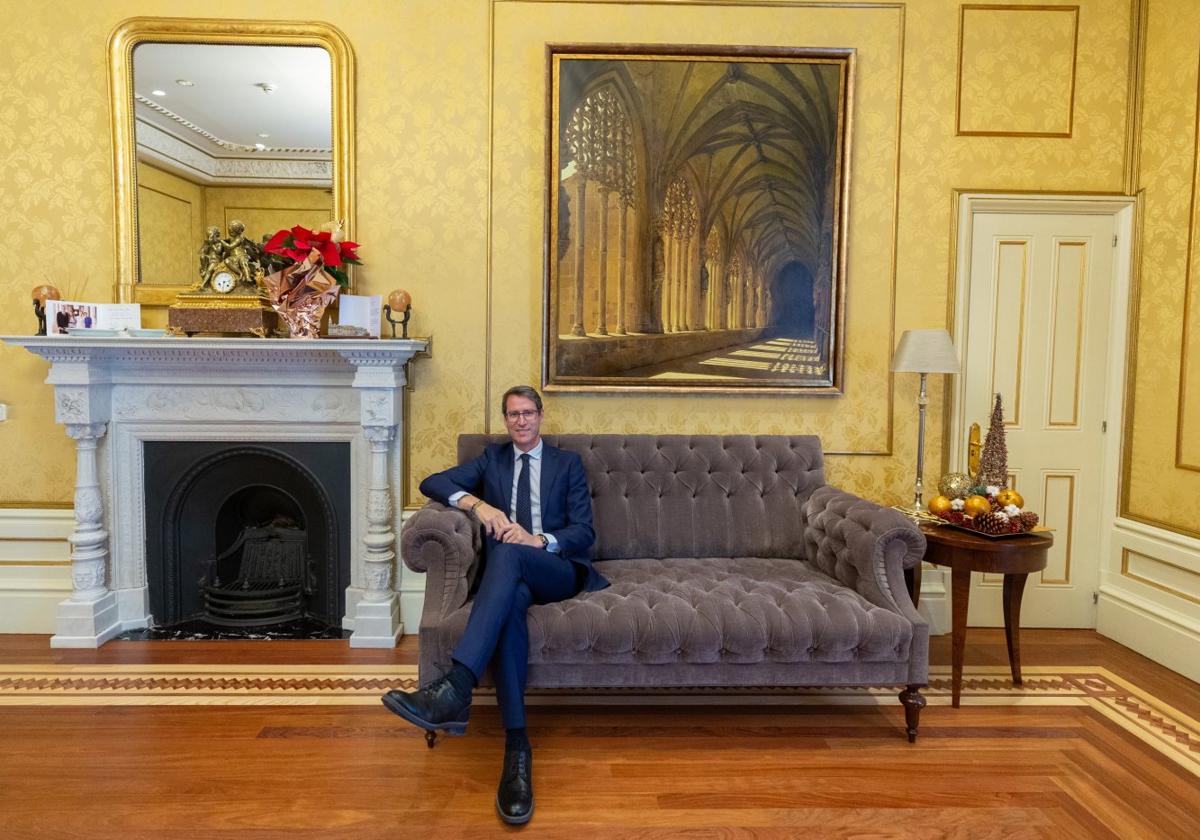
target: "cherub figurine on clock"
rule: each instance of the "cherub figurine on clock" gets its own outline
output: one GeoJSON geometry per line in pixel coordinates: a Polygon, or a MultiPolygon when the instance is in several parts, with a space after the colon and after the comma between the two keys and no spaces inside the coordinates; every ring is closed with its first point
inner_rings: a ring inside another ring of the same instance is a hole
{"type": "Polygon", "coordinates": [[[229,237],[223,241],[220,237],[220,230],[216,226],[207,228],[205,240],[200,250],[200,280],[191,290],[200,292],[209,291],[224,294],[232,292],[240,286],[247,290],[257,291],[264,275],[261,263],[259,246],[244,235],[245,225],[237,219],[229,224],[229,237]]]}

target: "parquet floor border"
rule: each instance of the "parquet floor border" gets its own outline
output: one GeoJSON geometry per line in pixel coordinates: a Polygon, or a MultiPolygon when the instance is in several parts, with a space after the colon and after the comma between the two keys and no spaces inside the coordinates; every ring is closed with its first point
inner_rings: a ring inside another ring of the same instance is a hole
{"type": "MultiPolygon", "coordinates": [[[[44,665],[0,665],[0,706],[103,706],[172,705],[193,706],[312,705],[377,705],[380,694],[391,688],[414,688],[418,679],[415,665],[44,665]]],[[[1085,706],[1095,710],[1183,768],[1200,778],[1200,723],[1104,667],[1089,666],[1025,666],[1023,685],[1013,685],[1005,667],[973,667],[963,673],[962,704],[968,706],[1085,706]]],[[[532,703],[594,703],[601,697],[606,704],[650,705],[667,700],[672,704],[746,703],[818,705],[894,705],[898,688],[845,688],[807,689],[710,690],[699,689],[633,694],[621,690],[546,692],[530,697],[532,703]]],[[[950,669],[933,666],[925,695],[931,707],[951,705],[950,669]]]]}

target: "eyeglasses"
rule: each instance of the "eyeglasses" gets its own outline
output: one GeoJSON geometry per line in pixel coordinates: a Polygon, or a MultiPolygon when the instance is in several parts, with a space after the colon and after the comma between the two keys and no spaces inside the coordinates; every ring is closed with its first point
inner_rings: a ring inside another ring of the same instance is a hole
{"type": "Polygon", "coordinates": [[[514,422],[521,420],[529,421],[536,417],[540,412],[532,410],[524,410],[522,411],[515,411],[505,412],[505,416],[509,421],[514,422]]]}

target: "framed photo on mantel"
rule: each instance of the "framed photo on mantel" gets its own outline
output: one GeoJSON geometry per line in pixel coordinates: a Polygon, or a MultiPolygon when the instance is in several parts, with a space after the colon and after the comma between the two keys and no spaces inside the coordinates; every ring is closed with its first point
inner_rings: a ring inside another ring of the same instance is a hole
{"type": "Polygon", "coordinates": [[[841,394],[851,113],[855,55],[852,49],[574,45],[548,46],[547,212],[542,384],[548,391],[767,391],[841,394]]]}

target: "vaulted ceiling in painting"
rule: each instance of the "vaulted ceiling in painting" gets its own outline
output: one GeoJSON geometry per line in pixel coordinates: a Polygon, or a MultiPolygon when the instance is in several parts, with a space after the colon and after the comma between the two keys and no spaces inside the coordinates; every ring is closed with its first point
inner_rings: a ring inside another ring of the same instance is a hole
{"type": "Polygon", "coordinates": [[[588,96],[609,87],[620,100],[631,119],[638,174],[637,199],[655,215],[661,214],[671,184],[682,176],[697,196],[699,236],[757,265],[763,273],[771,276],[791,261],[803,263],[815,278],[829,280],[831,232],[837,208],[835,191],[842,92],[841,65],[817,61],[727,60],[596,60],[565,63],[561,83],[561,113],[570,114],[588,96]]]}

